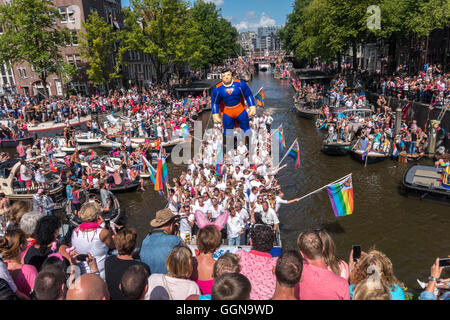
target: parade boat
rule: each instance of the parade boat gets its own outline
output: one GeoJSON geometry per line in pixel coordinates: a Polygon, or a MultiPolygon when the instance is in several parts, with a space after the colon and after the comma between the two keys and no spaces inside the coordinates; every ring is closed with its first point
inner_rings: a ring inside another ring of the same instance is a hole
{"type": "Polygon", "coordinates": [[[24,146],[26,145],[30,145],[33,144],[34,138],[31,136],[27,136],[27,137],[15,139],[7,139],[9,138],[1,139],[0,142],[0,147],[3,148],[14,148],[18,146],[21,141],[24,146]]]}
{"type": "MultiPolygon", "coordinates": [[[[18,176],[21,164],[19,159],[15,159],[6,161],[0,164],[0,192],[5,194],[6,197],[11,201],[20,201],[18,200],[26,201],[31,203],[33,196],[41,187],[37,186],[29,188],[20,188],[17,176],[18,176]]],[[[57,210],[59,206],[62,203],[64,186],[59,183],[59,174],[53,172],[45,176],[48,180],[49,190],[49,194],[56,205],[57,210]]],[[[30,162],[28,165],[33,166],[30,162]]]]}
{"type": "Polygon", "coordinates": [[[406,190],[406,195],[413,198],[432,200],[446,203],[450,205],[450,166],[444,167],[437,167],[421,165],[415,165],[408,169],[403,178],[403,185],[406,190]]]}
{"type": "MultiPolygon", "coordinates": [[[[49,121],[35,124],[31,123],[28,123],[27,126],[28,132],[32,133],[45,132],[51,131],[62,130],[69,125],[70,127],[74,127],[83,125],[90,121],[92,121],[92,119],[91,115],[87,115],[78,119],[79,118],[74,118],[68,121],[68,124],[64,123],[65,122],[56,123],[53,121],[49,121]]],[[[1,124],[3,124],[7,125],[8,124],[4,121],[0,121],[1,124]]]]}
{"type": "Polygon", "coordinates": [[[389,154],[386,152],[370,151],[367,156],[367,160],[366,158],[363,159],[364,150],[358,150],[360,149],[356,150],[352,150],[351,153],[352,157],[356,160],[364,164],[366,163],[368,164],[372,164],[377,163],[383,161],[389,157],[389,154]]]}
{"type": "MultiPolygon", "coordinates": [[[[101,212],[101,215],[104,220],[108,220],[114,223],[118,224],[119,220],[123,215],[123,211],[121,210],[119,201],[115,195],[111,192],[108,192],[108,195],[111,200],[112,208],[109,212],[101,212]]],[[[102,206],[102,204],[100,196],[100,192],[96,190],[90,190],[90,192],[84,191],[80,193],[80,201],[81,205],[90,202],[95,202],[102,206]]],[[[66,215],[68,219],[69,223],[72,228],[79,226],[82,222],[78,217],[73,214],[72,210],[71,201],[67,200],[65,204],[66,215]]]]}
{"type": "Polygon", "coordinates": [[[77,134],[75,137],[75,142],[79,145],[100,145],[103,139],[101,136],[95,136],[90,133],[80,133],[82,134],[77,134]]]}
{"type": "Polygon", "coordinates": [[[348,154],[352,151],[355,142],[350,141],[350,142],[339,141],[335,142],[331,142],[326,139],[324,139],[322,146],[322,150],[325,154],[335,156],[344,156],[348,154]]]}
{"type": "Polygon", "coordinates": [[[295,104],[295,107],[299,116],[306,119],[314,119],[320,114],[321,110],[317,108],[314,108],[308,107],[306,103],[298,103],[300,104],[295,104]]]}

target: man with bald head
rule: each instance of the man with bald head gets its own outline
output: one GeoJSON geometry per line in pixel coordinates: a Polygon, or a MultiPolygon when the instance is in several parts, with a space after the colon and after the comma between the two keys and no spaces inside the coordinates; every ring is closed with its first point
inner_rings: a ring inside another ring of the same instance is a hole
{"type": "Polygon", "coordinates": [[[106,284],[99,275],[92,273],[87,273],[89,274],[84,274],[80,277],[72,284],[67,292],[66,300],[109,300],[110,298],[109,292],[106,284]]]}

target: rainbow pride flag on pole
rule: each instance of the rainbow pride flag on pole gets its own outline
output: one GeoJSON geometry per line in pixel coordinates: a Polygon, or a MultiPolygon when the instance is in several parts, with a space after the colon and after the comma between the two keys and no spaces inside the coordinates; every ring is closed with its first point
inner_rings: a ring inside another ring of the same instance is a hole
{"type": "Polygon", "coordinates": [[[218,152],[216,160],[216,174],[217,176],[222,174],[223,164],[223,151],[221,146],[220,145],[218,152]]]}
{"type": "Polygon", "coordinates": [[[160,156],[161,159],[162,157],[162,178],[163,184],[165,187],[168,183],[168,179],[169,180],[167,164],[165,158],[160,156]]]}
{"type": "Polygon", "coordinates": [[[148,171],[150,175],[150,178],[153,184],[155,184],[156,180],[156,171],[151,164],[147,159],[146,157],[142,155],[142,159],[144,163],[145,163],[148,168],[148,171]]]}
{"type": "Polygon", "coordinates": [[[158,192],[159,191],[163,191],[164,187],[163,185],[162,172],[162,160],[161,157],[158,161],[157,168],[156,177],[155,179],[154,190],[158,192]]]}
{"type": "Polygon", "coordinates": [[[296,165],[296,169],[299,169],[300,167],[300,153],[299,149],[298,140],[296,140],[293,146],[288,153],[288,157],[294,159],[296,165]]]}
{"type": "Polygon", "coordinates": [[[352,173],[346,177],[336,184],[331,185],[327,187],[328,194],[333,208],[334,213],[336,217],[341,217],[353,214],[354,204],[353,200],[353,196],[352,173]]]}
{"type": "Polygon", "coordinates": [[[370,152],[370,142],[366,149],[362,155],[362,160],[364,161],[366,157],[370,152]]]}
{"type": "Polygon", "coordinates": [[[283,129],[281,124],[278,130],[277,135],[281,148],[281,151],[284,151],[286,148],[284,134],[283,129]]]}
{"type": "Polygon", "coordinates": [[[265,93],[264,92],[262,87],[255,96],[256,99],[261,101],[262,103],[266,97],[265,93]]]}

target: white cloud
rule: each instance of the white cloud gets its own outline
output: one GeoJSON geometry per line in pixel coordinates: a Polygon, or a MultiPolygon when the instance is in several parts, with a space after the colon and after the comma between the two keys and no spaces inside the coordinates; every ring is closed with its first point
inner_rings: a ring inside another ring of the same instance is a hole
{"type": "Polygon", "coordinates": [[[234,25],[239,32],[248,31],[255,31],[260,27],[274,26],[277,24],[276,23],[275,19],[271,18],[267,13],[263,12],[260,17],[258,22],[257,20],[258,18],[257,14],[253,11],[250,11],[245,13],[244,19],[240,22],[234,25]],[[257,22],[251,22],[253,21],[257,21],[257,22]]]}
{"type": "Polygon", "coordinates": [[[219,7],[219,6],[223,6],[224,4],[224,0],[205,0],[205,2],[211,2],[215,4],[215,5],[219,7]]]}

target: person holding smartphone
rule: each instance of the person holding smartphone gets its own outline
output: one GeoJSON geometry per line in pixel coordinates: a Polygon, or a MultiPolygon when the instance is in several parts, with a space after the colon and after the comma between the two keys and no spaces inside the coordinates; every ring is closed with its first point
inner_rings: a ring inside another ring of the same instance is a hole
{"type": "Polygon", "coordinates": [[[443,269],[450,266],[448,262],[450,259],[441,259],[437,258],[435,262],[432,266],[430,271],[430,275],[427,287],[425,289],[420,295],[420,300],[450,300],[450,279],[446,279],[442,280],[440,279],[443,269]],[[440,290],[441,295],[436,297],[435,293],[435,289],[440,290]]]}

